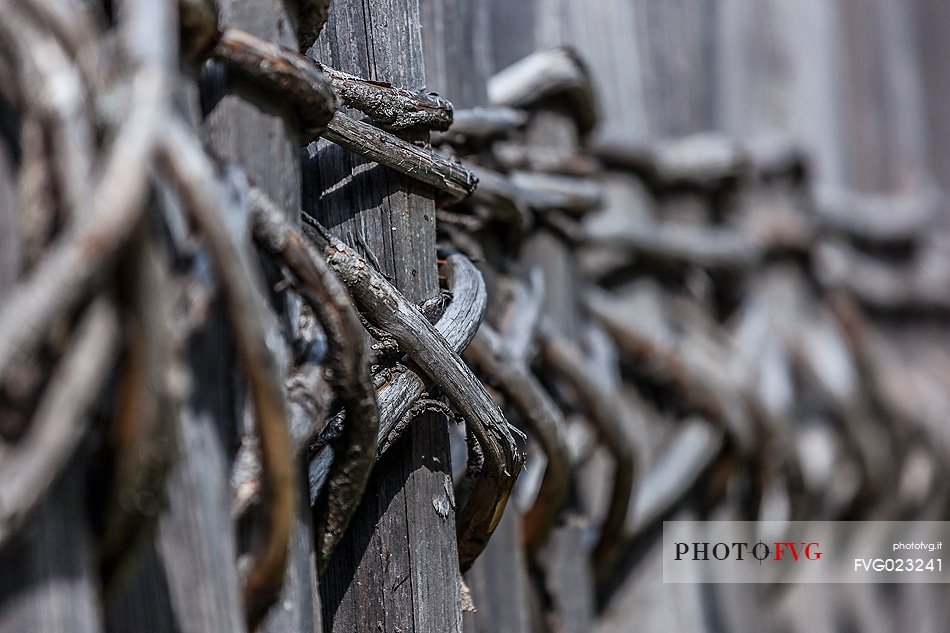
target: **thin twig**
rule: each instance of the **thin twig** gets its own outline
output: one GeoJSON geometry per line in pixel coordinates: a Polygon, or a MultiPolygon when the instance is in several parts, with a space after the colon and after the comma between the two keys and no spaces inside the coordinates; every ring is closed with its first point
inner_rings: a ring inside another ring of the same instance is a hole
{"type": "Polygon", "coordinates": [[[488,84],[488,93],[492,104],[520,107],[531,105],[555,96],[562,96],[570,103],[578,126],[583,131],[588,131],[594,127],[598,116],[596,102],[587,69],[573,49],[563,47],[533,53],[499,72],[490,78],[488,84]]]}
{"type": "MultiPolygon", "coordinates": [[[[74,54],[50,28],[48,23],[35,24],[34,20],[55,19],[52,11],[41,11],[42,15],[30,20],[19,13],[37,7],[33,2],[6,8],[0,29],[20,54],[16,73],[25,108],[23,114],[39,121],[47,131],[43,158],[49,161],[61,222],[70,223],[81,213],[88,212],[90,203],[95,134],[89,90],[74,54]]],[[[71,15],[58,17],[62,20],[71,19],[83,27],[85,22],[71,15]]],[[[55,221],[56,214],[50,214],[49,222],[55,221]]],[[[82,35],[91,39],[92,33],[82,35]]]]}
{"type": "Polygon", "coordinates": [[[740,233],[728,229],[720,228],[680,226],[655,226],[638,223],[630,223],[621,230],[609,233],[587,233],[586,240],[590,245],[598,248],[613,247],[623,249],[637,257],[675,265],[692,265],[713,269],[747,269],[759,262],[762,256],[762,247],[740,233]]]}
{"type": "Polygon", "coordinates": [[[168,82],[161,72],[153,68],[142,68],[132,81],[132,94],[128,105],[129,117],[123,124],[106,160],[104,173],[90,201],[91,210],[79,214],[82,219],[55,244],[47,257],[30,276],[9,293],[0,312],[0,381],[18,360],[31,352],[47,334],[54,320],[67,313],[86,293],[126,241],[142,215],[148,166],[165,114],[168,82]]]}
{"type": "Polygon", "coordinates": [[[505,341],[505,347],[513,358],[526,364],[537,334],[543,314],[544,276],[540,268],[534,267],[528,273],[528,284],[516,282],[511,287],[512,296],[505,311],[499,321],[500,329],[505,341]]]}
{"type": "Polygon", "coordinates": [[[323,133],[325,138],[355,153],[443,191],[456,199],[465,199],[475,191],[478,179],[469,169],[444,157],[437,152],[419,147],[385,131],[337,112],[323,133]]]}
{"type": "Polygon", "coordinates": [[[604,292],[590,291],[586,298],[586,305],[592,316],[629,355],[669,381],[691,404],[703,412],[712,422],[723,426],[744,453],[753,450],[754,442],[752,423],[741,396],[722,374],[720,369],[666,341],[659,340],[648,332],[638,327],[633,319],[627,318],[628,312],[604,292]]]}
{"type": "Polygon", "coordinates": [[[369,116],[375,123],[388,130],[402,130],[412,128],[422,128],[441,131],[449,128],[453,121],[453,108],[452,103],[438,95],[412,91],[395,87],[387,83],[367,80],[331,68],[315,60],[314,65],[323,72],[344,104],[369,116]]]}
{"type": "Polygon", "coordinates": [[[566,499],[571,475],[571,467],[566,444],[563,418],[560,411],[544,389],[523,363],[510,354],[502,337],[488,323],[482,323],[477,334],[465,352],[465,357],[471,360],[495,384],[521,413],[530,431],[540,443],[547,459],[546,469],[536,498],[525,514],[522,529],[522,539],[530,556],[534,556],[544,543],[566,499]]]}
{"type": "Polygon", "coordinates": [[[593,378],[581,352],[574,344],[557,334],[551,324],[543,323],[540,329],[541,353],[544,363],[560,376],[575,390],[590,421],[597,429],[605,446],[614,461],[614,472],[609,504],[593,554],[595,575],[601,582],[608,572],[617,548],[621,542],[635,477],[635,454],[628,437],[642,423],[632,417],[632,412],[625,406],[616,392],[607,391],[593,378]]]}
{"type": "Polygon", "coordinates": [[[746,154],[733,140],[718,133],[702,133],[674,140],[652,143],[611,138],[596,139],[591,145],[591,152],[608,166],[632,171],[645,180],[652,188],[660,190],[681,187],[705,190],[719,187],[726,181],[736,179],[743,175],[748,167],[746,154]]]}
{"type": "Polygon", "coordinates": [[[114,420],[110,429],[110,442],[115,456],[112,487],[99,552],[107,587],[115,579],[124,559],[164,506],[166,477],[177,449],[176,425],[168,423],[177,417],[177,405],[182,395],[175,385],[173,377],[177,367],[178,338],[173,331],[173,319],[169,309],[171,303],[167,265],[153,242],[155,233],[143,225],[138,231],[129,253],[129,260],[119,273],[120,281],[119,295],[129,315],[125,316],[126,348],[123,360],[114,420]]]}
{"type": "Polygon", "coordinates": [[[456,110],[450,127],[443,134],[434,134],[432,140],[435,145],[445,141],[455,144],[468,144],[473,142],[484,143],[501,138],[505,138],[527,122],[528,116],[524,110],[502,106],[493,107],[476,107],[472,109],[456,110]]]}
{"type": "MultiPolygon", "coordinates": [[[[483,317],[487,302],[487,295],[483,280],[476,268],[463,256],[450,254],[442,270],[453,298],[434,327],[456,353],[461,352],[474,336],[483,317]]],[[[398,432],[397,428],[415,402],[424,395],[430,384],[426,377],[410,367],[399,366],[376,391],[380,414],[377,459],[396,441],[398,432]]],[[[308,468],[311,499],[315,497],[324,484],[333,458],[333,452],[326,440],[321,440],[308,468]]],[[[341,420],[334,419],[327,426],[328,430],[340,426],[341,420]]]]}
{"type": "MultiPolygon", "coordinates": [[[[588,179],[561,175],[526,172],[515,172],[510,175],[512,182],[526,190],[533,191],[547,198],[547,207],[565,211],[575,216],[580,216],[601,207],[604,201],[603,191],[600,185],[588,179]]],[[[541,210],[540,205],[534,208],[541,210]]]]}

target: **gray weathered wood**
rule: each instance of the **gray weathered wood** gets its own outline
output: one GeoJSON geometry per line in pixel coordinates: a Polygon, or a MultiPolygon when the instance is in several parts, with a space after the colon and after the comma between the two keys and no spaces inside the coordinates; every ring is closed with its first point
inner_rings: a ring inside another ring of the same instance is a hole
{"type": "MultiPolygon", "coordinates": [[[[441,633],[460,631],[458,564],[455,549],[455,522],[452,514],[440,515],[432,505],[435,498],[454,506],[449,476],[448,441],[444,418],[428,414],[379,462],[352,524],[321,582],[326,628],[333,631],[376,630],[441,633]]],[[[370,257],[410,300],[418,303],[438,293],[435,254],[435,215],[431,189],[325,142],[310,144],[304,155],[304,210],[317,218],[348,243],[370,257]]],[[[390,0],[382,3],[349,0],[333,3],[327,25],[313,50],[322,61],[344,72],[411,90],[421,90],[425,84],[418,4],[413,0],[390,0]]]]}
{"type": "Polygon", "coordinates": [[[466,575],[466,581],[469,587],[475,612],[466,614],[465,633],[528,633],[530,629],[530,614],[527,608],[529,585],[526,568],[527,563],[521,543],[522,536],[521,515],[514,507],[508,507],[492,539],[482,554],[466,575]]]}
{"type": "Polygon", "coordinates": [[[83,452],[57,482],[18,534],[0,550],[0,608],[0,630],[4,633],[20,633],[26,631],[97,633],[102,630],[99,614],[100,607],[95,570],[93,544],[84,505],[83,483],[85,472],[82,462],[89,457],[83,452]]]}
{"type": "MultiPolygon", "coordinates": [[[[207,118],[206,126],[211,144],[216,152],[242,167],[254,184],[274,200],[282,209],[295,210],[300,208],[299,130],[293,120],[262,112],[234,97],[226,97],[207,118]]],[[[289,623],[310,623],[319,628],[321,620],[319,597],[313,590],[316,583],[312,549],[305,547],[303,543],[312,542],[310,522],[300,514],[306,510],[300,509],[293,527],[289,564],[282,595],[277,600],[277,605],[265,625],[265,630],[280,631],[289,623]],[[284,605],[289,602],[290,610],[284,605]]],[[[227,0],[221,3],[221,24],[228,27],[241,28],[252,34],[282,46],[297,49],[300,42],[294,28],[297,16],[289,15],[287,4],[273,0],[264,3],[227,0]]],[[[306,41],[318,27],[319,15],[315,23],[301,20],[306,27],[301,35],[306,41]]],[[[288,219],[296,226],[300,222],[293,212],[288,219]]],[[[301,7],[312,6],[316,3],[300,3],[301,7]]],[[[293,322],[293,314],[283,316],[293,322]]]]}
{"type": "Polygon", "coordinates": [[[490,3],[461,0],[420,0],[426,74],[426,81],[430,90],[435,90],[449,98],[455,106],[467,108],[487,103],[485,80],[492,70],[490,3]]]}
{"type": "Polygon", "coordinates": [[[720,70],[716,87],[715,127],[743,141],[780,134],[794,137],[804,146],[813,161],[816,184],[842,185],[843,161],[840,139],[842,121],[837,108],[841,59],[838,50],[840,20],[838,3],[821,0],[802,0],[792,3],[776,0],[722,0],[716,12],[716,64],[720,70]]]}

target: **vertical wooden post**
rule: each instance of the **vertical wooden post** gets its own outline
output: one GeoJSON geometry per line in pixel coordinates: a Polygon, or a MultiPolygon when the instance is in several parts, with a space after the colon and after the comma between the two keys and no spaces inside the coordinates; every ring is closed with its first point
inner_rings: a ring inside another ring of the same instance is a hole
{"type": "MultiPolygon", "coordinates": [[[[282,116],[264,113],[236,96],[228,96],[217,105],[207,122],[211,144],[219,154],[242,167],[253,183],[291,214],[290,221],[298,225],[301,194],[299,152],[300,143],[292,112],[282,116]]],[[[306,493],[302,492],[299,499],[282,594],[261,626],[261,631],[316,631],[322,627],[314,554],[314,545],[306,493]]],[[[257,36],[289,48],[297,48],[297,37],[294,27],[295,17],[289,14],[287,3],[280,0],[249,1],[245,0],[224,0],[221,4],[221,22],[227,26],[243,29],[257,36]]],[[[282,315],[292,321],[297,310],[289,304],[283,307],[289,314],[282,315]]],[[[306,481],[302,473],[299,481],[306,481]]]]}
{"type": "MultiPolygon", "coordinates": [[[[410,432],[391,449],[377,466],[360,507],[321,580],[325,626],[328,631],[389,631],[447,633],[460,631],[459,580],[454,516],[440,514],[437,507],[454,507],[446,421],[442,416],[427,414],[414,421],[410,432]]],[[[325,141],[309,145],[303,156],[304,208],[380,268],[410,300],[418,303],[438,293],[435,247],[435,216],[432,189],[357,157],[325,141]]],[[[327,25],[312,51],[317,57],[340,70],[411,89],[421,89],[425,83],[418,1],[414,0],[343,0],[333,3],[327,25]]]]}

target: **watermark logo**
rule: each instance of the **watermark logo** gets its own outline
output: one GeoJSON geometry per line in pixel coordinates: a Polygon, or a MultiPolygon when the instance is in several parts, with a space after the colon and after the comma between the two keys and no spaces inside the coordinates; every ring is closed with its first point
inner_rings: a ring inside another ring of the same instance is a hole
{"type": "Polygon", "coordinates": [[[664,581],[678,583],[712,582],[717,583],[797,583],[950,582],[950,573],[944,573],[942,558],[943,541],[950,539],[950,522],[784,522],[673,521],[664,523],[664,581]]]}

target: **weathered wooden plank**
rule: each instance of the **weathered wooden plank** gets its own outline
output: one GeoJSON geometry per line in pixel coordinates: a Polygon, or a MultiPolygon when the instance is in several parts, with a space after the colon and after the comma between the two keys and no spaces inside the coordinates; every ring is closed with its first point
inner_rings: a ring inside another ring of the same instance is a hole
{"type": "MultiPolygon", "coordinates": [[[[443,93],[458,107],[478,107],[488,103],[487,81],[492,72],[492,29],[496,26],[492,21],[492,3],[470,2],[463,0],[419,0],[422,10],[426,60],[426,75],[430,87],[443,93]]],[[[466,575],[475,611],[465,613],[465,630],[470,632],[528,633],[530,624],[529,606],[530,588],[522,539],[521,516],[511,501],[508,505],[500,522],[487,546],[466,575]]],[[[491,274],[485,276],[491,294],[501,290],[492,285],[495,280],[491,274]]],[[[524,122],[524,116],[512,110],[515,126],[524,122]]],[[[519,5],[531,3],[508,3],[507,11],[519,5]]],[[[464,126],[467,118],[455,119],[464,126]]]]}
{"type": "MultiPolygon", "coordinates": [[[[460,630],[459,589],[454,516],[441,516],[434,501],[448,497],[449,507],[454,507],[449,480],[448,440],[444,417],[427,413],[414,423],[409,433],[381,458],[350,528],[331,560],[321,582],[326,628],[333,631],[376,630],[415,632],[451,632],[460,630]]],[[[311,143],[303,157],[304,195],[303,208],[371,261],[412,301],[419,302],[437,293],[433,190],[364,160],[330,143],[311,143]]],[[[414,0],[390,0],[375,2],[350,0],[333,4],[327,26],[313,49],[325,63],[343,72],[409,89],[421,89],[425,84],[418,2],[414,0]]]]}
{"type": "Polygon", "coordinates": [[[466,615],[465,633],[526,633],[530,630],[530,615],[528,604],[530,587],[527,575],[527,564],[522,543],[521,514],[511,503],[506,510],[499,525],[485,550],[466,575],[466,582],[470,590],[475,612],[466,615]]]}
{"type": "MultiPolygon", "coordinates": [[[[300,208],[299,132],[294,116],[279,117],[264,113],[233,97],[226,97],[209,116],[206,125],[211,145],[220,155],[242,167],[251,181],[291,214],[289,219],[292,224],[299,225],[299,219],[294,211],[300,208]]],[[[302,489],[298,497],[301,501],[293,528],[288,563],[282,593],[262,625],[263,631],[315,630],[320,628],[321,618],[314,560],[314,546],[310,514],[307,510],[306,495],[302,489]]],[[[294,49],[298,41],[294,28],[295,21],[288,11],[288,3],[275,0],[260,2],[229,0],[221,5],[221,23],[228,27],[239,28],[264,39],[294,49]]],[[[283,321],[293,328],[295,324],[297,306],[277,299],[275,305],[284,305],[283,321]]],[[[306,480],[300,477],[297,485],[306,480]]]]}
{"type": "Polygon", "coordinates": [[[913,32],[909,4],[885,1],[840,0],[842,60],[841,105],[842,135],[840,140],[844,154],[846,186],[864,192],[905,192],[923,184],[925,152],[924,148],[923,107],[919,72],[915,65],[913,32]]]}
{"type": "MultiPolygon", "coordinates": [[[[241,395],[236,392],[233,376],[234,354],[229,329],[218,311],[189,343],[190,363],[194,377],[193,398],[183,411],[181,457],[169,480],[170,499],[167,511],[160,518],[155,543],[147,546],[142,562],[130,572],[129,585],[109,609],[109,630],[204,631],[245,631],[237,565],[238,548],[232,519],[229,472],[238,439],[241,395]]],[[[216,154],[241,166],[255,183],[291,210],[299,207],[299,171],[297,131],[282,118],[262,113],[235,97],[227,97],[210,114],[205,129],[216,154]]],[[[315,582],[309,512],[298,515],[282,597],[263,625],[263,630],[312,630],[319,627],[319,605],[315,582]]],[[[294,47],[296,41],[281,2],[273,0],[267,5],[235,1],[222,5],[222,24],[245,29],[265,39],[294,47]]]]}
{"type": "Polygon", "coordinates": [[[420,0],[420,14],[422,23],[427,89],[438,92],[450,100],[456,108],[466,108],[487,104],[486,85],[485,81],[492,71],[490,21],[491,4],[486,2],[471,2],[464,0],[420,0]]]}
{"type": "Polygon", "coordinates": [[[950,181],[950,117],[946,117],[946,105],[950,96],[950,75],[946,71],[946,60],[950,55],[950,42],[945,36],[945,25],[950,23],[950,3],[927,0],[915,0],[913,14],[916,37],[919,69],[923,91],[924,112],[926,117],[926,139],[928,166],[935,181],[946,195],[950,181]]]}
{"type": "Polygon", "coordinates": [[[220,422],[235,416],[234,405],[230,402],[232,361],[227,351],[231,346],[225,333],[206,330],[190,341],[190,361],[203,392],[186,405],[182,412],[180,435],[180,457],[168,479],[169,506],[160,517],[154,545],[146,544],[144,557],[132,571],[125,594],[119,594],[110,609],[108,621],[109,630],[120,631],[143,627],[162,632],[245,631],[236,565],[237,553],[230,516],[230,498],[228,486],[228,453],[222,445],[222,435],[230,437],[228,444],[233,444],[233,429],[229,432],[220,422]]]}
{"type": "Polygon", "coordinates": [[[790,3],[779,0],[723,0],[720,4],[716,21],[717,62],[716,127],[743,141],[778,135],[793,137],[806,149],[815,167],[816,184],[840,186],[843,178],[843,156],[839,139],[841,123],[836,104],[839,98],[841,64],[838,42],[839,15],[836,4],[822,0],[806,0],[790,3]]]}
{"type": "Polygon", "coordinates": [[[508,0],[490,0],[490,29],[491,71],[495,72],[508,66],[536,50],[534,27],[535,15],[541,0],[526,0],[519,2],[512,2],[508,0]]]}
{"type": "Polygon", "coordinates": [[[570,0],[539,0],[534,27],[537,49],[543,49],[558,46],[569,46],[574,48],[584,61],[591,76],[600,115],[598,134],[608,137],[619,135],[636,136],[645,134],[647,123],[645,105],[642,40],[634,35],[640,17],[636,12],[636,4],[627,0],[603,0],[592,3],[574,2],[570,0]]]}
{"type": "MultiPolygon", "coordinates": [[[[655,137],[681,136],[710,129],[713,123],[712,94],[716,75],[714,71],[712,47],[715,43],[710,35],[715,4],[712,0],[671,0],[660,3],[649,0],[636,0],[633,7],[635,28],[633,37],[639,49],[640,92],[644,105],[644,128],[647,135],[655,137]]],[[[622,82],[631,81],[622,74],[622,82]]]]}
{"type": "Polygon", "coordinates": [[[0,551],[0,633],[20,633],[26,631],[96,633],[102,630],[93,545],[85,507],[84,481],[85,469],[82,463],[88,458],[86,451],[81,451],[74,463],[53,486],[44,500],[40,502],[33,515],[0,551]]]}

